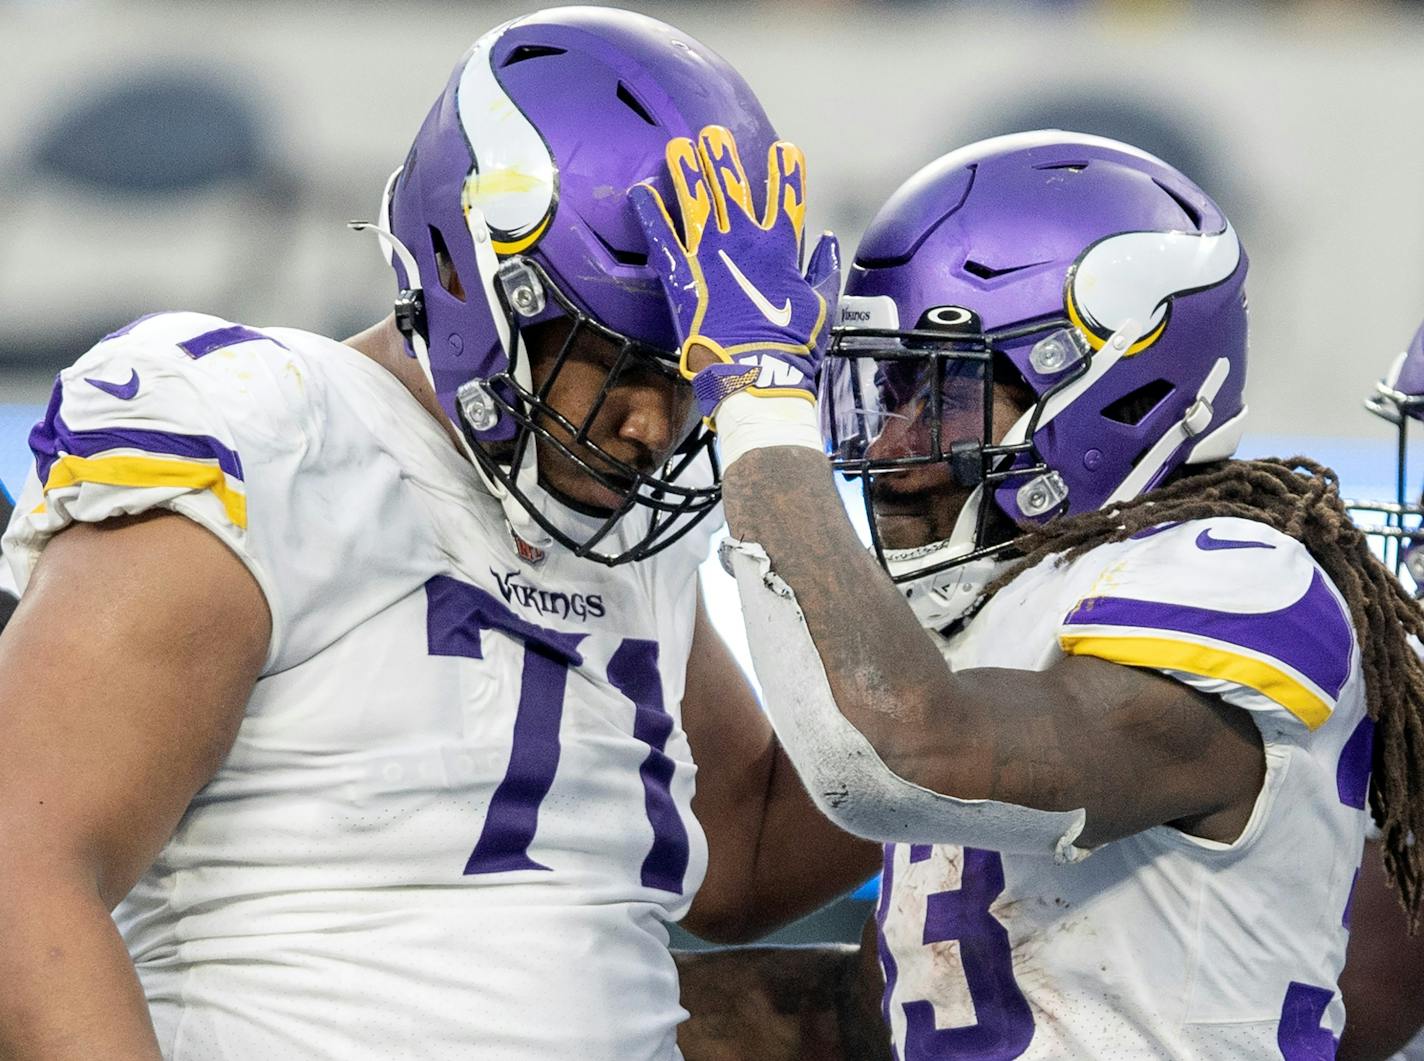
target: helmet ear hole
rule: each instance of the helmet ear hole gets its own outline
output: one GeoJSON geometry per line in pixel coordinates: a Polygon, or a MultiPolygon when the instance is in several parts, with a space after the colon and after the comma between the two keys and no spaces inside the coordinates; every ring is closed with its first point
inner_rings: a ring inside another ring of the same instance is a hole
{"type": "Polygon", "coordinates": [[[429,226],[430,238],[436,261],[439,281],[443,289],[460,302],[465,302],[465,289],[441,232],[433,226],[429,226]]]}
{"type": "Polygon", "coordinates": [[[1171,383],[1161,378],[1143,385],[1110,403],[1101,410],[1101,414],[1105,419],[1128,426],[1135,426],[1140,423],[1164,401],[1175,389],[1171,383]]]}

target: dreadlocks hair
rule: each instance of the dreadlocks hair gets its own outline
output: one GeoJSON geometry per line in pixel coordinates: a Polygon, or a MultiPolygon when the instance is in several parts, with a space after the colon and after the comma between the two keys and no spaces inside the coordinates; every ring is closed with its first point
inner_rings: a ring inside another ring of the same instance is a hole
{"type": "Polygon", "coordinates": [[[1027,569],[1052,556],[1061,565],[1104,543],[1121,541],[1159,524],[1230,515],[1264,523],[1302,543],[1344,597],[1361,650],[1368,716],[1375,724],[1369,809],[1382,830],[1384,865],[1414,930],[1418,927],[1424,893],[1424,664],[1406,639],[1410,634],[1424,643],[1424,611],[1372,551],[1364,532],[1351,521],[1339,493],[1336,473],[1302,456],[1286,459],[1230,460],[1208,465],[1141,496],[1106,509],[1060,518],[1021,535],[1013,544],[1020,558],[987,589],[990,595],[1027,569]]]}

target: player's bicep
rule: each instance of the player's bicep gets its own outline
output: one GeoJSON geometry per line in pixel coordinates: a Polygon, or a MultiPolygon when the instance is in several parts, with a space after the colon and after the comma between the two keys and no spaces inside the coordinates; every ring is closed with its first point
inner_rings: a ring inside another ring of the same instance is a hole
{"type": "Polygon", "coordinates": [[[1155,672],[1084,657],[1070,657],[1043,671],[976,667],[954,675],[961,701],[980,705],[974,713],[956,718],[947,713],[918,728],[918,739],[901,743],[889,765],[900,777],[936,792],[971,800],[981,799],[1042,811],[1086,811],[1086,821],[1078,845],[1090,847],[1161,824],[1178,822],[1211,839],[1233,840],[1239,833],[1263,778],[1264,764],[1260,738],[1249,716],[1211,696],[1155,672]]]}
{"type": "Polygon", "coordinates": [[[231,744],[266,653],[270,621],[264,597],[245,565],[218,538],[184,517],[163,513],[71,527],[49,543],[0,645],[0,826],[12,872],[88,872],[110,906],[122,897],[161,849],[191,799],[218,767],[231,744]]]}
{"type": "Polygon", "coordinates": [[[989,713],[989,732],[980,736],[988,751],[982,783],[984,797],[1044,810],[1086,810],[1086,823],[1079,845],[1092,846],[1162,824],[1175,823],[1205,838],[1229,842],[1241,834],[1265,775],[1261,735],[1248,714],[1205,692],[1151,670],[1123,666],[1088,657],[1069,657],[1041,673],[984,669],[962,672],[958,677],[1003,709],[989,713]]]}

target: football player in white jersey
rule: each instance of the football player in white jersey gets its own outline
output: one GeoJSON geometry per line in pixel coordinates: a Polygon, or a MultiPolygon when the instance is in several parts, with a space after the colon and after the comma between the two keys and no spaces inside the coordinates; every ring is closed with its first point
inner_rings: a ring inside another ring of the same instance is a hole
{"type": "Polygon", "coordinates": [[[715,241],[684,245],[648,190],[634,189],[678,318],[701,409],[722,435],[729,526],[739,542],[725,552],[739,583],[756,668],[779,736],[819,805],[848,830],[886,842],[878,941],[886,1022],[898,1060],[1332,1057],[1345,1015],[1336,989],[1369,804],[1383,825],[1388,871],[1411,910],[1419,906],[1424,806],[1412,750],[1421,746],[1421,667],[1404,636],[1424,629],[1417,611],[1347,518],[1330,472],[1306,461],[1230,461],[1245,415],[1246,258],[1232,226],[1202,190],[1164,162],[1117,141],[1048,130],[997,138],[949,154],[910,179],[876,216],[857,251],[828,359],[819,367],[813,343],[766,342],[766,325],[797,304],[788,240],[740,208],[742,180],[711,151],[694,190],[732,220],[715,241]],[[860,481],[874,549],[866,551],[842,510],[818,429],[817,408],[834,464],[860,481]],[[739,288],[763,319],[706,329],[739,288]]]}
{"type": "MultiPolygon", "coordinates": [[[[813,907],[874,870],[875,845],[841,834],[816,811],[698,602],[697,572],[719,509],[709,438],[676,365],[673,324],[625,190],[645,177],[665,186],[666,141],[715,123],[732,130],[799,200],[800,154],[783,148],[749,88],[722,59],[668,25],[622,11],[571,7],[519,18],[482,37],[462,59],[386,190],[376,231],[399,276],[396,314],[343,344],[297,329],[249,326],[194,312],[153,314],[109,335],[62,374],[30,442],[36,461],[3,544],[25,593],[0,647],[0,1054],[9,1059],[654,1059],[677,1057],[678,987],[664,924],[676,918],[711,938],[742,939],[813,907]]],[[[830,243],[815,257],[812,280],[834,290],[838,269],[830,243]]]]}

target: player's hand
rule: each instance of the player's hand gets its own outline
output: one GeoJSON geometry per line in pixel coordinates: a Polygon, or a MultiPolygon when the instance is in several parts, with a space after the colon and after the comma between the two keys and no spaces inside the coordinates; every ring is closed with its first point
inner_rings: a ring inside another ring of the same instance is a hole
{"type": "Polygon", "coordinates": [[[720,126],[707,126],[696,139],[675,138],[667,145],[666,156],[683,223],[680,236],[659,193],[649,184],[636,185],[629,193],[650,245],[651,260],[667,294],[681,344],[681,371],[692,383],[703,415],[710,421],[721,401],[742,390],[757,396],[793,396],[813,401],[815,376],[828,331],[828,320],[839,285],[839,250],[834,235],[823,235],[804,277],[799,268],[806,190],[804,154],[793,145],[779,141],[769,149],[767,185],[760,218],[755,212],[751,189],[730,131],[720,126]]]}

